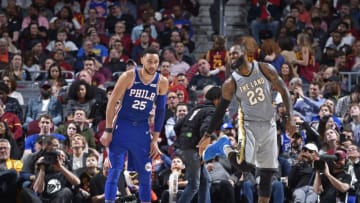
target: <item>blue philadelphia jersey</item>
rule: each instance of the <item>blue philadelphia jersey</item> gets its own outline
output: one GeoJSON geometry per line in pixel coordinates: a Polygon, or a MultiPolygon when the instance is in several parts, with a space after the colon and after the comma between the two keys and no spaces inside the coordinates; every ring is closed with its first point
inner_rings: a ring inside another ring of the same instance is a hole
{"type": "Polygon", "coordinates": [[[117,115],[117,119],[124,120],[128,120],[138,122],[147,122],[155,100],[158,94],[158,85],[160,77],[160,73],[155,73],[153,80],[150,83],[146,84],[140,79],[139,73],[140,69],[135,67],[134,72],[135,77],[131,89],[127,89],[124,95],[120,109],[117,115]]]}

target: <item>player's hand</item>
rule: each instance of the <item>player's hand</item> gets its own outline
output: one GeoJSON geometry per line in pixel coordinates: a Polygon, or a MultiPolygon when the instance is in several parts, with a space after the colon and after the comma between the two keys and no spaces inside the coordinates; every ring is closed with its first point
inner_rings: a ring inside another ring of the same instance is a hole
{"type": "Polygon", "coordinates": [[[157,140],[153,139],[152,138],[150,145],[150,157],[153,159],[155,159],[162,154],[158,147],[158,143],[157,140]]]}
{"type": "Polygon", "coordinates": [[[110,144],[112,140],[112,133],[106,132],[104,131],[101,137],[100,136],[100,141],[103,146],[108,147],[110,144]]]}
{"type": "Polygon", "coordinates": [[[204,135],[204,137],[203,135],[197,146],[198,148],[199,154],[201,157],[203,153],[206,148],[211,142],[211,138],[208,136],[204,135]]]}
{"type": "Polygon", "coordinates": [[[108,157],[106,157],[105,161],[104,159],[103,168],[103,175],[106,176],[108,175],[108,172],[109,168],[113,168],[112,167],[111,163],[108,157]]]}

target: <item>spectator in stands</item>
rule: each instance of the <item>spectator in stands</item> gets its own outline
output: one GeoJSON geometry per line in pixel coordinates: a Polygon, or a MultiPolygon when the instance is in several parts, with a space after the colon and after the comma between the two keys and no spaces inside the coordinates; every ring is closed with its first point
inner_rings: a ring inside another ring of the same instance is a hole
{"type": "Polygon", "coordinates": [[[309,91],[309,97],[305,96],[302,86],[297,86],[294,91],[299,97],[293,107],[296,111],[300,112],[305,119],[306,122],[310,122],[312,118],[318,114],[320,107],[325,101],[325,99],[320,97],[321,84],[317,82],[313,82],[310,84],[309,91]]]}
{"type": "Polygon", "coordinates": [[[62,0],[60,1],[56,1],[56,3],[54,5],[54,13],[58,13],[64,6],[68,6],[68,7],[72,8],[73,12],[78,13],[82,12],[80,10],[80,3],[77,1],[72,1],[74,0],[66,1],[62,0]]]}
{"type": "Polygon", "coordinates": [[[0,121],[5,122],[6,122],[9,132],[13,133],[12,134],[12,136],[18,144],[19,147],[22,142],[23,142],[23,133],[22,124],[20,120],[17,116],[16,114],[9,112],[5,112],[5,107],[1,100],[0,101],[0,121]]]}
{"type": "Polygon", "coordinates": [[[157,31],[154,25],[153,24],[153,16],[151,16],[152,12],[146,12],[148,13],[144,13],[142,17],[142,23],[141,23],[133,28],[131,34],[131,39],[132,43],[135,43],[137,39],[140,39],[142,34],[145,30],[145,26],[149,26],[150,28],[150,33],[148,37],[150,38],[157,39],[158,35],[157,31]]]}
{"type": "Polygon", "coordinates": [[[38,27],[40,26],[36,23],[30,23],[29,27],[24,30],[20,39],[20,49],[26,51],[30,51],[34,44],[31,42],[40,41],[44,48],[47,43],[47,31],[42,27],[38,27]]]}
{"type": "Polygon", "coordinates": [[[332,161],[332,165],[325,162],[325,168],[321,174],[320,171],[322,170],[317,169],[315,174],[315,178],[313,186],[315,191],[320,197],[320,202],[336,202],[337,199],[341,202],[344,202],[346,198],[346,194],[350,188],[351,175],[346,173],[345,169],[346,163],[346,156],[347,156],[345,151],[341,149],[335,149],[333,154],[335,154],[339,158],[335,161],[332,161]]]}
{"type": "Polygon", "coordinates": [[[93,57],[88,57],[84,59],[84,69],[86,70],[91,74],[92,78],[92,85],[96,87],[103,88],[104,88],[105,82],[107,81],[111,81],[112,77],[111,71],[104,67],[102,67],[102,64],[93,57]]]}
{"type": "Polygon", "coordinates": [[[214,74],[218,77],[223,81],[225,80],[225,73],[226,67],[225,67],[228,62],[228,52],[226,49],[226,40],[224,36],[215,36],[214,38],[214,42],[211,48],[206,54],[206,60],[209,62],[210,66],[210,70],[214,72],[212,75],[214,75],[214,74]]]}
{"type": "Polygon", "coordinates": [[[313,117],[311,122],[310,125],[316,130],[318,130],[320,121],[326,116],[331,117],[328,122],[331,122],[331,128],[342,129],[342,125],[341,120],[336,116],[332,114],[334,113],[331,107],[326,103],[325,103],[321,105],[319,110],[318,115],[313,117]]]}
{"type": "Polygon", "coordinates": [[[85,163],[83,167],[78,169],[74,172],[80,180],[81,181],[77,192],[75,195],[74,201],[77,202],[91,202],[90,190],[91,186],[90,184],[91,180],[93,177],[101,172],[98,168],[98,156],[92,153],[90,153],[85,159],[85,163]]]}
{"type": "Polygon", "coordinates": [[[101,18],[105,18],[108,14],[108,7],[111,5],[109,1],[105,0],[89,0],[91,1],[87,1],[85,5],[84,12],[85,17],[88,18],[92,15],[91,12],[91,10],[95,11],[96,17],[101,18]]]}
{"type": "Polygon", "coordinates": [[[57,33],[59,29],[63,29],[69,36],[74,37],[79,34],[81,26],[79,22],[78,22],[76,18],[74,18],[72,9],[69,7],[66,6],[62,8],[61,9],[57,14],[56,12],[56,16],[52,17],[50,21],[50,29],[54,30],[55,31],[54,35],[55,34],[57,33]]]}
{"type": "Polygon", "coordinates": [[[36,162],[39,172],[37,173],[33,187],[34,192],[39,193],[39,198],[43,201],[49,200],[51,202],[58,202],[56,201],[65,202],[71,202],[73,198],[71,188],[80,185],[80,179],[73,173],[67,168],[66,164],[68,160],[63,150],[59,149],[52,153],[56,154],[56,159],[55,163],[46,163],[45,159],[40,157],[36,162]]]}
{"type": "Polygon", "coordinates": [[[176,92],[179,100],[179,103],[183,103],[188,104],[189,98],[188,93],[185,86],[181,85],[175,85],[170,88],[170,91],[176,92]]]}
{"type": "Polygon", "coordinates": [[[99,17],[98,15],[99,11],[98,12],[95,8],[91,8],[87,11],[89,12],[84,23],[81,27],[82,32],[81,30],[83,36],[87,36],[89,34],[88,31],[90,27],[91,27],[95,28],[99,35],[104,36],[105,34],[105,20],[103,17],[99,17]]]}
{"type": "Polygon", "coordinates": [[[6,73],[10,75],[13,75],[16,80],[18,81],[22,81],[26,80],[27,81],[31,80],[31,76],[29,72],[27,70],[23,69],[23,59],[21,54],[14,54],[10,62],[8,70],[5,70],[6,73]]]}
{"type": "Polygon", "coordinates": [[[118,36],[123,45],[124,49],[127,53],[128,54],[130,54],[132,50],[132,45],[131,36],[125,31],[128,29],[130,29],[126,23],[127,22],[120,21],[115,24],[115,35],[118,36]]]}
{"type": "Polygon", "coordinates": [[[164,13],[162,17],[162,21],[164,24],[164,29],[163,31],[159,33],[157,40],[158,41],[159,41],[161,48],[162,48],[166,47],[170,45],[170,38],[172,31],[177,30],[177,29],[174,24],[174,20],[171,14],[164,13]]]}
{"type": "Polygon", "coordinates": [[[59,64],[55,63],[51,65],[48,70],[48,74],[47,80],[51,83],[54,88],[54,85],[57,89],[67,85],[67,83],[62,72],[62,70],[59,64]]]}
{"type": "Polygon", "coordinates": [[[162,60],[160,63],[159,68],[159,72],[160,70],[161,75],[168,79],[169,83],[169,85],[171,85],[175,82],[173,76],[170,75],[170,62],[166,60],[162,60]]]}
{"type": "Polygon", "coordinates": [[[0,81],[0,99],[5,107],[6,105],[5,112],[10,112],[16,114],[19,119],[22,119],[23,117],[23,111],[17,99],[13,98],[8,96],[10,92],[8,87],[4,82],[0,81]]]}
{"type": "Polygon", "coordinates": [[[260,32],[263,30],[268,30],[272,32],[272,36],[277,36],[277,30],[279,26],[279,21],[281,13],[280,8],[280,4],[275,1],[270,1],[258,0],[256,1],[252,1],[250,9],[248,13],[248,23],[251,24],[251,32],[257,43],[260,44],[260,32]]]}
{"type": "Polygon", "coordinates": [[[188,182],[185,178],[185,172],[184,174],[185,166],[182,160],[179,156],[174,156],[171,161],[171,167],[160,172],[160,184],[162,187],[163,191],[161,195],[161,202],[170,202],[175,200],[176,201],[180,196],[183,190],[187,184],[188,182]],[[176,173],[178,178],[177,181],[177,185],[172,187],[173,188],[177,191],[176,195],[173,191],[167,190],[171,187],[169,185],[174,183],[169,182],[170,176],[170,175],[176,173]],[[168,198],[172,197],[173,199],[168,198]],[[171,196],[170,195],[172,192],[171,196]]]}
{"type": "Polygon", "coordinates": [[[34,57],[36,61],[36,64],[40,65],[44,63],[44,62],[47,57],[47,55],[44,50],[45,50],[41,41],[38,41],[36,40],[31,43],[33,43],[30,51],[31,53],[34,57]]]}
{"type": "Polygon", "coordinates": [[[278,73],[280,72],[280,68],[281,66],[285,61],[284,57],[279,53],[281,53],[281,49],[277,42],[276,42],[271,38],[271,34],[269,33],[264,33],[264,35],[260,37],[262,41],[260,55],[259,60],[262,61],[269,63],[275,67],[278,73]]]}
{"type": "MultiPolygon", "coordinates": [[[[333,31],[330,35],[330,36],[326,41],[325,48],[328,47],[333,46],[331,47],[336,47],[336,50],[338,50],[346,43],[344,43],[342,34],[338,31],[340,30],[337,30],[333,31]]],[[[326,51],[324,48],[324,52],[326,51]]]]}
{"type": "Polygon", "coordinates": [[[39,76],[38,76],[36,80],[39,81],[45,80],[48,76],[48,73],[47,73],[50,67],[54,62],[55,64],[55,60],[51,57],[47,57],[47,59],[46,57],[43,64],[41,64],[41,66],[43,71],[47,71],[45,72],[41,72],[39,76]]]}
{"type": "Polygon", "coordinates": [[[84,40],[82,48],[80,48],[76,56],[77,57],[75,65],[75,71],[78,72],[83,69],[84,65],[83,62],[85,58],[89,57],[93,57],[100,62],[103,62],[106,58],[108,55],[107,49],[105,47],[96,45],[90,38],[91,37],[88,37],[84,40]]]}
{"type": "MultiPolygon", "coordinates": [[[[171,117],[175,116],[176,111],[176,107],[179,103],[179,100],[177,95],[176,92],[169,91],[167,95],[167,107],[165,116],[164,123],[171,117]]],[[[165,126],[164,126],[161,132],[160,136],[161,140],[161,144],[160,142],[159,147],[160,148],[163,146],[167,146],[167,139],[165,133],[165,126]]]]}
{"type": "MultiPolygon", "coordinates": [[[[9,51],[8,47],[8,43],[6,39],[4,38],[0,38],[0,63],[1,67],[0,69],[4,69],[7,63],[8,64],[10,61],[11,57],[11,53],[9,51]]],[[[0,16],[1,18],[1,13],[0,16]]]]}
{"type": "Polygon", "coordinates": [[[25,141],[25,144],[23,157],[27,156],[26,155],[40,150],[39,147],[38,142],[42,140],[43,138],[47,136],[51,136],[55,137],[59,140],[64,142],[67,138],[63,135],[55,133],[52,133],[53,128],[54,128],[53,124],[52,119],[49,115],[45,114],[42,115],[40,115],[38,125],[40,129],[40,132],[29,136],[27,138],[25,141]]]}
{"type": "Polygon", "coordinates": [[[106,94],[104,90],[100,88],[96,87],[92,85],[92,77],[90,73],[86,70],[82,70],[79,74],[79,76],[78,80],[83,80],[92,87],[94,91],[95,99],[97,101],[104,101],[106,97],[106,94]]]}
{"type": "Polygon", "coordinates": [[[350,114],[351,122],[349,123],[353,132],[354,136],[354,143],[359,146],[360,144],[360,107],[359,103],[352,103],[350,106],[350,114]]]}
{"type": "Polygon", "coordinates": [[[62,28],[61,28],[57,30],[56,36],[56,40],[54,40],[50,41],[46,47],[46,50],[50,52],[52,52],[56,50],[56,46],[55,46],[57,41],[61,41],[64,45],[65,51],[70,52],[70,53],[78,51],[78,48],[74,42],[70,40],[68,40],[68,34],[66,30],[62,28]]]}
{"type": "Polygon", "coordinates": [[[79,80],[72,83],[72,84],[69,88],[67,105],[66,106],[64,110],[64,117],[68,120],[72,120],[72,113],[73,113],[75,109],[82,108],[86,113],[90,114],[92,107],[95,102],[94,96],[94,91],[92,87],[87,83],[83,80],[79,80]]]}
{"type": "Polygon", "coordinates": [[[22,169],[23,165],[23,163],[19,160],[13,159],[11,156],[11,151],[13,147],[10,142],[6,139],[0,138],[0,168],[1,172],[0,177],[0,181],[2,186],[1,193],[1,200],[4,202],[16,202],[17,188],[19,174],[22,169]]]}
{"type": "MultiPolygon", "coordinates": [[[[2,47],[2,51],[1,51],[5,56],[5,59],[7,54],[4,54],[5,52],[5,51],[9,53],[12,57],[12,54],[17,53],[21,52],[20,51],[14,44],[11,40],[13,40],[9,37],[9,33],[8,32],[4,32],[1,39],[2,39],[6,42],[5,46],[2,47]]],[[[11,56],[9,59],[10,60],[11,56]]]]}
{"type": "Polygon", "coordinates": [[[297,1],[290,5],[290,16],[294,17],[296,21],[296,25],[298,30],[304,30],[305,26],[305,24],[309,22],[310,20],[309,14],[304,8],[303,2],[297,1]],[[301,12],[306,15],[304,19],[301,15],[300,16],[301,12]]]}
{"type": "MultiPolygon", "coordinates": [[[[7,139],[11,146],[10,155],[10,157],[14,159],[18,159],[21,158],[21,151],[18,146],[14,138],[14,136],[10,130],[8,125],[6,121],[0,121],[0,139],[7,139]]],[[[1,106],[0,108],[0,114],[1,112],[1,106]]]]}
{"type": "Polygon", "coordinates": [[[168,45],[175,48],[175,45],[177,42],[181,42],[181,36],[179,31],[177,30],[173,30],[170,35],[170,45],[168,45]]]}
{"type": "Polygon", "coordinates": [[[299,48],[299,50],[297,54],[297,59],[292,63],[297,66],[298,66],[298,69],[299,75],[305,82],[310,83],[312,82],[314,77],[317,72],[318,66],[317,68],[317,63],[315,59],[314,52],[311,46],[312,42],[311,36],[309,34],[305,33],[300,33],[297,37],[297,44],[299,48]]]}
{"type": "Polygon", "coordinates": [[[206,163],[206,167],[209,172],[211,179],[211,185],[210,190],[211,198],[212,202],[235,203],[235,183],[236,183],[238,179],[236,176],[231,176],[233,175],[231,171],[231,165],[228,161],[218,157],[206,163]]]}
{"type": "Polygon", "coordinates": [[[40,81],[39,87],[40,93],[41,95],[37,98],[31,98],[28,103],[26,117],[24,125],[27,128],[30,123],[39,118],[41,114],[48,114],[52,117],[52,121],[56,126],[59,125],[62,121],[62,106],[59,100],[54,96],[52,96],[52,88],[51,90],[52,85],[49,81],[45,80],[41,82],[40,81]]]}
{"type": "MultiPolygon", "coordinates": [[[[40,65],[39,60],[38,62],[32,52],[28,52],[24,54],[24,58],[23,69],[27,70],[30,74],[31,76],[31,80],[34,81],[35,81],[38,76],[39,78],[40,72],[40,65]]],[[[33,46],[37,46],[36,44],[41,42],[35,41],[32,42],[33,46]]]]}
{"type": "Polygon", "coordinates": [[[86,152],[88,148],[86,139],[83,135],[79,134],[76,134],[70,138],[70,143],[71,141],[70,147],[72,151],[69,158],[70,163],[70,167],[71,171],[74,171],[78,169],[83,168],[86,166],[86,160],[88,153],[86,152]]]}
{"type": "Polygon", "coordinates": [[[0,24],[1,24],[0,28],[0,32],[4,38],[4,32],[8,32],[9,36],[10,37],[12,42],[17,43],[18,43],[19,37],[20,36],[21,22],[22,18],[18,19],[14,18],[13,17],[14,12],[9,11],[5,12],[6,11],[2,10],[0,12],[0,24]]]}
{"type": "Polygon", "coordinates": [[[280,68],[279,75],[288,87],[289,87],[289,84],[292,78],[293,78],[298,75],[297,74],[294,70],[292,65],[289,63],[283,63],[280,68]]]}
{"type": "Polygon", "coordinates": [[[110,39],[108,48],[110,49],[114,48],[115,49],[119,52],[120,56],[118,57],[124,62],[126,62],[129,58],[129,56],[130,52],[129,52],[125,49],[123,39],[122,41],[118,35],[113,35],[110,39]],[[112,42],[110,41],[113,40],[112,42]]]}
{"type": "Polygon", "coordinates": [[[16,91],[17,87],[17,83],[14,77],[5,73],[6,74],[2,74],[1,78],[4,83],[8,86],[10,92],[8,96],[12,97],[18,100],[18,101],[20,105],[24,105],[24,100],[21,92],[16,91]]]}
{"type": "Polygon", "coordinates": [[[140,58],[142,54],[143,51],[150,46],[149,39],[150,41],[149,34],[147,32],[143,31],[140,36],[140,44],[133,47],[131,53],[131,57],[136,63],[140,64],[140,58]]]}
{"type": "MultiPolygon", "coordinates": [[[[338,130],[334,128],[328,127],[327,128],[325,131],[323,139],[321,139],[322,137],[321,133],[320,136],[320,141],[324,141],[321,144],[321,149],[320,147],[319,153],[320,155],[324,154],[328,154],[333,155],[338,147],[340,147],[340,135],[338,130]]],[[[331,120],[331,117],[327,117],[330,118],[331,120]]]]}
{"type": "MultiPolygon", "coordinates": [[[[125,62],[129,59],[131,58],[129,57],[131,53],[129,50],[128,52],[125,46],[127,42],[128,43],[127,41],[125,44],[124,39],[126,37],[124,37],[120,40],[116,40],[114,46],[114,47],[120,54],[120,59],[121,59],[125,62]]],[[[130,47],[132,50],[132,46],[130,43],[130,47]]]]}
{"type": "Polygon", "coordinates": [[[360,101],[360,85],[358,84],[352,89],[351,93],[340,98],[338,100],[335,107],[335,115],[336,115],[344,120],[344,124],[345,123],[349,121],[349,115],[350,105],[353,103],[359,103],[360,101]]]}
{"type": "Polygon", "coordinates": [[[325,47],[325,51],[322,56],[321,63],[321,64],[329,66],[334,66],[335,64],[335,60],[337,49],[337,47],[335,45],[331,44],[325,47]]]}
{"type": "Polygon", "coordinates": [[[190,66],[194,64],[195,62],[195,61],[194,57],[189,54],[189,51],[186,51],[186,49],[185,45],[183,41],[182,41],[175,43],[175,47],[174,45],[176,51],[176,55],[179,60],[179,61],[183,61],[190,65],[190,66]]]}
{"type": "Polygon", "coordinates": [[[190,67],[187,63],[183,61],[179,61],[177,57],[175,48],[171,47],[165,47],[162,52],[161,57],[162,59],[170,62],[170,70],[171,76],[175,77],[176,75],[180,73],[184,73],[184,74],[188,71],[190,67]]]}
{"type": "Polygon", "coordinates": [[[298,157],[298,161],[292,168],[289,175],[288,180],[288,184],[289,188],[292,193],[292,201],[301,203],[306,202],[316,202],[318,195],[314,192],[313,187],[313,183],[315,175],[315,170],[313,167],[313,163],[318,157],[318,149],[316,145],[312,143],[307,143],[302,149],[298,157]]]}
{"type": "Polygon", "coordinates": [[[195,76],[191,79],[190,84],[189,84],[192,89],[199,91],[199,90],[203,90],[207,85],[211,85],[220,86],[221,84],[221,79],[216,76],[210,74],[210,65],[208,61],[204,59],[199,59],[198,62],[199,70],[199,74],[195,76]]]}
{"type": "MultiPolygon", "coordinates": [[[[109,55],[103,66],[105,68],[109,70],[113,75],[113,77],[114,77],[114,73],[120,73],[126,71],[126,65],[125,63],[128,59],[129,58],[125,55],[121,53],[115,48],[111,48],[110,50],[109,48],[109,55]],[[123,59],[126,58],[126,60],[123,59]]],[[[122,44],[120,40],[117,40],[115,45],[116,47],[119,42],[122,48],[122,44]]],[[[113,79],[113,81],[116,81],[118,76],[114,78],[113,79]]]]}
{"type": "Polygon", "coordinates": [[[189,85],[188,79],[187,79],[185,74],[181,73],[180,73],[176,76],[175,80],[177,81],[175,83],[179,85],[185,86],[188,93],[189,100],[188,101],[188,106],[193,107],[197,102],[197,97],[196,93],[189,85]]]}
{"type": "Polygon", "coordinates": [[[119,3],[112,3],[109,7],[110,12],[107,16],[105,20],[105,30],[107,30],[107,35],[113,35],[115,32],[115,24],[120,21],[124,20],[126,23],[126,21],[123,17],[123,16],[120,5],[119,3]]]}
{"type": "MultiPolygon", "coordinates": [[[[172,8],[172,13],[174,16],[174,25],[179,29],[180,33],[184,27],[188,27],[185,29],[189,29],[188,35],[188,39],[191,39],[194,33],[193,27],[192,26],[191,21],[186,18],[184,10],[182,6],[183,5],[177,4],[179,5],[174,5],[172,8]]],[[[215,14],[213,13],[209,16],[213,16],[215,14]]]]}
{"type": "MultiPolygon", "coordinates": [[[[79,108],[80,109],[76,109],[73,114],[73,120],[78,127],[79,125],[80,130],[80,134],[81,134],[86,138],[87,144],[88,144],[90,148],[95,148],[94,133],[94,131],[90,128],[92,124],[90,118],[89,120],[86,114],[88,113],[83,109],[79,108]]],[[[61,130],[59,127],[59,132],[61,132],[61,130]]]]}
{"type": "Polygon", "coordinates": [[[28,15],[23,19],[21,29],[23,31],[30,26],[31,23],[36,23],[40,26],[44,27],[47,31],[49,28],[49,23],[47,19],[38,12],[40,12],[38,7],[36,5],[32,4],[29,8],[28,11],[28,15]]]}
{"type": "Polygon", "coordinates": [[[188,112],[188,107],[186,103],[179,103],[176,107],[176,111],[174,115],[166,120],[165,125],[165,134],[167,141],[167,147],[171,146],[174,142],[176,138],[176,135],[174,129],[176,122],[180,120],[186,116],[188,112]]]}
{"type": "Polygon", "coordinates": [[[360,71],[360,40],[356,40],[353,45],[352,48],[352,53],[348,58],[348,64],[351,69],[351,71],[356,72],[356,71],[360,71]]]}
{"type": "Polygon", "coordinates": [[[327,34],[325,29],[324,29],[322,25],[323,25],[324,21],[319,17],[321,16],[316,16],[318,17],[313,17],[311,18],[311,22],[310,26],[311,26],[313,30],[313,34],[314,42],[315,42],[321,47],[323,47],[324,46],[327,34]]]}
{"type": "MultiPolygon", "coordinates": [[[[70,146],[72,137],[77,134],[79,134],[81,130],[79,126],[73,121],[72,121],[65,123],[66,128],[67,129],[63,131],[59,133],[61,133],[67,138],[66,141],[65,143],[64,141],[63,149],[67,152],[71,152],[71,148],[70,146]]],[[[60,129],[64,126],[62,125],[61,125],[54,131],[59,132],[59,127],[60,129]]]]}
{"type": "Polygon", "coordinates": [[[64,49],[58,47],[63,47],[63,43],[58,41],[56,43],[57,48],[56,49],[53,53],[52,51],[53,56],[53,60],[57,63],[58,63],[61,68],[66,71],[72,71],[73,73],[74,66],[73,66],[75,62],[75,58],[71,55],[67,53],[64,49]]]}
{"type": "MultiPolygon", "coordinates": [[[[285,31],[286,37],[291,37],[292,40],[296,40],[299,33],[301,33],[301,30],[298,29],[296,25],[296,18],[292,17],[293,16],[290,16],[286,17],[283,24],[283,28],[285,28],[285,31]]],[[[279,34],[280,36],[280,33],[279,34]]]]}

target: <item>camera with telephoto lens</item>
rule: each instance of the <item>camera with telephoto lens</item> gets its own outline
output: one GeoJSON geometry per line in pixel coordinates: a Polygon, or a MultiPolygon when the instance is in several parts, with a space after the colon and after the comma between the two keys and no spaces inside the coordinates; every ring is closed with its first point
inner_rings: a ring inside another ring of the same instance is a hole
{"type": "Polygon", "coordinates": [[[316,170],[320,170],[318,171],[323,172],[325,168],[325,162],[328,163],[328,166],[331,167],[333,162],[338,162],[336,161],[340,160],[340,155],[337,153],[333,154],[335,155],[327,155],[329,154],[320,155],[319,160],[315,160],[314,163],[313,168],[316,170]]]}
{"type": "Polygon", "coordinates": [[[61,153],[56,150],[53,150],[49,151],[45,151],[43,154],[44,159],[39,163],[37,164],[44,164],[46,166],[50,166],[57,163],[58,161],[58,157],[60,154],[61,153]]]}

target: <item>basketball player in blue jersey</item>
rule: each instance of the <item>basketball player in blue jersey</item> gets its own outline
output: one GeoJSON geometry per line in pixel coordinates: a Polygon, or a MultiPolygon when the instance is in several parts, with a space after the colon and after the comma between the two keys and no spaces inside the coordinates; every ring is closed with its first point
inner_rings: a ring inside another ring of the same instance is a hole
{"type": "Polygon", "coordinates": [[[158,51],[152,48],[147,48],[144,52],[141,58],[142,68],[137,68],[124,72],[118,79],[112,94],[108,102],[106,112],[106,128],[104,133],[101,138],[101,143],[105,146],[109,146],[109,159],[111,167],[109,170],[105,187],[105,202],[115,202],[118,180],[124,165],[124,161],[127,154],[139,176],[139,197],[142,202],[151,202],[151,176],[152,166],[151,164],[152,158],[156,158],[160,154],[157,141],[159,137],[159,133],[164,122],[165,113],[166,97],[168,89],[168,80],[156,72],[159,62],[159,56],[158,51]],[[151,111],[154,105],[156,106],[155,115],[154,132],[150,132],[148,119],[151,111]],[[121,102],[119,106],[116,110],[117,102],[121,102]]]}
{"type": "Polygon", "coordinates": [[[237,55],[233,59],[231,66],[234,71],[231,75],[224,83],[222,87],[222,98],[216,110],[210,125],[199,145],[199,151],[203,156],[204,161],[208,161],[219,155],[226,156],[235,167],[242,171],[247,171],[256,168],[260,175],[259,194],[258,202],[265,203],[269,202],[271,193],[272,181],[273,174],[277,171],[278,167],[277,154],[278,156],[277,137],[277,133],[275,117],[275,110],[272,99],[272,86],[281,94],[288,115],[287,126],[288,132],[295,132],[295,126],[292,121],[292,107],[289,93],[284,83],[277,73],[275,68],[270,64],[254,61],[250,63],[247,59],[247,55],[246,48],[242,45],[235,45],[230,49],[231,55],[237,55]],[[205,149],[210,142],[210,135],[219,128],[223,120],[224,114],[234,95],[239,103],[238,112],[238,150],[232,149],[229,139],[225,136],[220,137],[215,143],[210,145],[205,149]],[[205,148],[204,154],[202,152],[205,148]]]}

